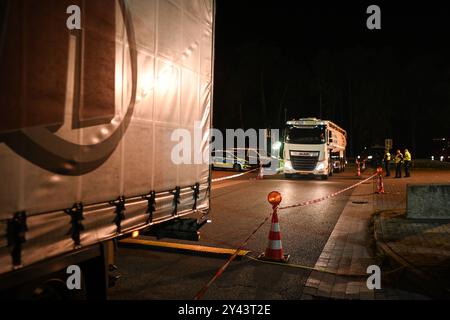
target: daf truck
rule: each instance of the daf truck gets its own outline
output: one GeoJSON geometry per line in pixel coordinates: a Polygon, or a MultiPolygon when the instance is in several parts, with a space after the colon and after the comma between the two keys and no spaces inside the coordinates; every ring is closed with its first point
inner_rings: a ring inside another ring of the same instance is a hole
{"type": "Polygon", "coordinates": [[[173,131],[180,128],[193,134],[201,126],[200,152],[208,154],[212,109],[214,16],[215,6],[214,0],[100,0],[3,0],[0,6],[0,188],[0,298],[38,299],[43,298],[73,298],[74,294],[83,299],[106,298],[109,276],[113,240],[193,214],[200,222],[209,210],[210,169],[208,163],[176,164],[171,157],[172,150],[178,142],[171,139],[173,131]],[[78,268],[82,272],[82,291],[68,291],[66,284],[68,273],[78,268]]]}
{"type": "Polygon", "coordinates": [[[345,155],[347,136],[346,131],[331,121],[312,118],[303,118],[297,120],[287,121],[284,132],[284,149],[283,153],[284,159],[284,173],[286,178],[290,178],[294,175],[305,175],[318,176],[325,180],[336,171],[344,171],[346,163],[345,155]]]}

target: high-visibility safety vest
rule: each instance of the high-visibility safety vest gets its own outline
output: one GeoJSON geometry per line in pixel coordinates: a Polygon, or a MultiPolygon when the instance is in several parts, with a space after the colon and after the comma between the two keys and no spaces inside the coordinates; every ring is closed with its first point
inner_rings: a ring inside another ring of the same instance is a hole
{"type": "Polygon", "coordinates": [[[403,158],[403,156],[400,152],[400,154],[396,154],[395,159],[394,157],[394,162],[397,164],[401,162],[403,158]]]}
{"type": "Polygon", "coordinates": [[[388,151],[385,155],[385,157],[386,161],[390,161],[391,159],[391,155],[388,151]]]}
{"type": "Polygon", "coordinates": [[[405,152],[404,159],[406,161],[411,161],[411,154],[409,152],[405,152]]]}

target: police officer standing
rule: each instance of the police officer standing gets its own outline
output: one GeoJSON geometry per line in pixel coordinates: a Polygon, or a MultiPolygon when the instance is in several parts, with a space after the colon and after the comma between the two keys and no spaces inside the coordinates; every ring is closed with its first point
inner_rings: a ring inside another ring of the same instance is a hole
{"type": "Polygon", "coordinates": [[[390,168],[391,154],[390,154],[388,149],[386,149],[385,152],[383,159],[385,166],[386,173],[386,177],[389,177],[390,175],[390,168]]]}
{"type": "Polygon", "coordinates": [[[411,155],[407,148],[406,150],[405,148],[404,153],[404,163],[405,173],[405,177],[410,177],[410,168],[411,160],[411,155]]]}
{"type": "Polygon", "coordinates": [[[402,176],[402,166],[403,156],[400,150],[398,148],[396,155],[394,159],[394,162],[396,166],[396,174],[395,178],[401,178],[402,176]]]}

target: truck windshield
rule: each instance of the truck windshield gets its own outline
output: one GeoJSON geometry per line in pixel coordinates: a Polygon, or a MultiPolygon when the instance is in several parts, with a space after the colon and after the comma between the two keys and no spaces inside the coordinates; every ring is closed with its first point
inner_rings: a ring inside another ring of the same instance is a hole
{"type": "Polygon", "coordinates": [[[325,143],[325,126],[318,126],[302,127],[290,126],[286,128],[285,136],[287,143],[306,144],[321,144],[325,143]]]}

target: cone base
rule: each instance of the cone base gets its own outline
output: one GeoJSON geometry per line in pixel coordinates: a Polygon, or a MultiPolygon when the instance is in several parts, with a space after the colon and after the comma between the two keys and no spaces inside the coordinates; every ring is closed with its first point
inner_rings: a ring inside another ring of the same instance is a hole
{"type": "Polygon", "coordinates": [[[266,256],[265,253],[261,253],[258,257],[258,260],[266,261],[277,262],[287,263],[289,260],[290,256],[289,254],[285,255],[283,255],[283,258],[279,259],[271,258],[266,256]]]}

